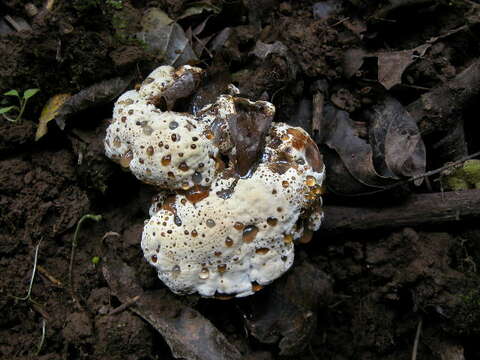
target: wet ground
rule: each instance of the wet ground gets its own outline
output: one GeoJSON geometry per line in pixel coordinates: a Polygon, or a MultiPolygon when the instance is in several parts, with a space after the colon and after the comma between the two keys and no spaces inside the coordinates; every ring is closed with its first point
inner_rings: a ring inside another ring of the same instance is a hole
{"type": "MultiPolygon", "coordinates": [[[[141,82],[152,69],[162,64],[188,62],[208,70],[208,77],[192,104],[207,103],[233,82],[245,97],[272,101],[277,109],[275,120],[306,128],[326,153],[326,165],[331,166],[324,206],[339,204],[396,204],[410,193],[441,192],[441,183],[434,177],[420,185],[369,196],[371,171],[353,164],[340,150],[335,158],[330,152],[348,144],[323,135],[334,126],[328,114],[347,116],[355,126],[355,136],[363,140],[375,120],[369,110],[391,98],[415,115],[412,104],[430,94],[433,89],[462,81],[461,91],[443,93],[449,106],[448,117],[436,112],[440,100],[426,116],[415,118],[425,148],[408,148],[412,159],[386,181],[374,181],[377,190],[427,170],[431,170],[480,149],[476,136],[476,105],[480,83],[468,69],[479,57],[480,5],[475,1],[350,1],[179,1],[75,0],[67,2],[32,2],[38,11],[26,10],[27,1],[11,0],[0,3],[0,92],[37,88],[41,91],[30,99],[21,120],[12,123],[0,117],[0,313],[0,357],[4,359],[171,359],[182,344],[189,348],[198,329],[209,329],[200,340],[211,359],[410,359],[415,351],[418,359],[480,359],[480,278],[476,267],[480,257],[480,230],[474,221],[356,232],[316,232],[310,244],[298,244],[295,265],[285,276],[252,297],[227,301],[173,296],[157,278],[154,270],[145,262],[139,245],[143,226],[155,189],[138,181],[104,156],[103,140],[116,95],[141,82]],[[129,300],[127,295],[106,280],[105,270],[121,273],[126,266],[134,271],[135,286],[166,307],[161,310],[167,325],[181,332],[166,337],[158,332],[145,304],[108,314],[129,300]],[[146,23],[142,16],[150,8],[161,9],[178,24],[192,52],[183,60],[175,48],[184,38],[172,35],[169,47],[136,35],[146,23]],[[89,93],[64,116],[64,130],[51,120],[46,135],[35,141],[39,115],[48,99],[57,94],[77,94],[84,89],[89,93]],[[75,226],[84,214],[101,214],[102,221],[85,220],[78,236],[71,281],[68,277],[75,226]],[[37,269],[29,298],[21,299],[27,295],[34,265],[37,269]],[[115,86],[103,82],[120,76],[115,86]],[[182,327],[184,316],[193,320],[182,327]],[[103,83],[103,91],[91,86],[103,83]]],[[[374,161],[377,171],[384,157],[391,169],[396,169],[388,158],[388,141],[374,161]]],[[[203,358],[194,351],[188,358],[203,358]]]]}

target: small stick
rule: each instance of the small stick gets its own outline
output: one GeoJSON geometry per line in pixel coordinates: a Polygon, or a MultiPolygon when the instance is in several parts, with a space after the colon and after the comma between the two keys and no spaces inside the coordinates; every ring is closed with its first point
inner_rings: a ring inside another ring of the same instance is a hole
{"type": "MultiPolygon", "coordinates": [[[[414,176],[402,181],[400,181],[392,185],[384,187],[384,188],[377,190],[355,194],[337,194],[346,197],[353,197],[371,195],[379,193],[390,190],[397,187],[413,182],[422,178],[427,177],[438,174],[447,169],[458,166],[466,161],[476,157],[480,156],[480,151],[464,157],[456,161],[448,163],[442,167],[414,176]]],[[[331,191],[331,189],[328,190],[331,191]]]]}
{"type": "Polygon", "coordinates": [[[37,267],[40,274],[44,276],[47,279],[53,284],[58,287],[63,287],[63,285],[60,280],[57,279],[46,270],[43,266],[39,265],[37,267]]]}
{"type": "Polygon", "coordinates": [[[108,315],[109,316],[119,313],[123,311],[132,305],[136,302],[137,302],[140,297],[140,295],[138,295],[125,302],[116,308],[111,311],[108,315]]]}

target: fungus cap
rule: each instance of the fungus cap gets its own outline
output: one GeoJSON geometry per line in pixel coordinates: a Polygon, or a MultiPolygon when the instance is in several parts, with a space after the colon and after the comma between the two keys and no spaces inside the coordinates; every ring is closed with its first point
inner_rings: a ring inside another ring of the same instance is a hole
{"type": "Polygon", "coordinates": [[[294,260],[294,242],[307,242],[319,227],[323,217],[321,197],[324,166],[317,146],[304,130],[279,123],[270,124],[276,109],[270,102],[251,100],[223,94],[212,104],[207,105],[195,114],[178,113],[173,111],[176,99],[188,96],[195,90],[202,72],[199,68],[186,66],[176,69],[163,65],[149,75],[138,91],[128,91],[119,98],[115,104],[112,124],[108,127],[105,141],[106,155],[128,169],[140,180],[163,189],[155,198],[150,209],[150,219],[145,224],[141,245],[147,261],[157,269],[160,279],[176,294],[198,293],[203,296],[248,296],[273,281],[289,269],[294,260]],[[262,127],[258,132],[264,141],[249,141],[249,131],[243,132],[242,126],[258,126],[262,127]],[[249,151],[250,160],[241,162],[242,151],[249,151]]]}
{"type": "Polygon", "coordinates": [[[320,171],[315,171],[307,155],[306,145],[296,149],[298,138],[297,132],[304,136],[304,130],[277,123],[273,128],[267,142],[264,159],[250,177],[240,178],[231,175],[228,169],[217,177],[205,198],[195,204],[184,194],[173,195],[163,205],[155,204],[152,218],[145,226],[142,239],[142,246],[146,259],[157,268],[159,277],[174,293],[185,294],[197,292],[203,296],[233,295],[238,297],[247,296],[281,276],[292,265],[294,256],[294,242],[318,229],[323,215],[320,209],[319,187],[323,180],[323,163],[320,171]],[[288,148],[288,158],[284,155],[288,148]]]}

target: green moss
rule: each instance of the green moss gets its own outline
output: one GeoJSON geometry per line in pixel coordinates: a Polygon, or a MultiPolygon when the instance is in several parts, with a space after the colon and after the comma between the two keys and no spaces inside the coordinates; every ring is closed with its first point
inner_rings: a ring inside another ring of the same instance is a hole
{"type": "Polygon", "coordinates": [[[467,160],[463,165],[463,166],[456,169],[449,174],[444,176],[441,180],[447,189],[456,191],[457,190],[465,190],[475,188],[480,188],[480,160],[472,159],[474,160],[467,160]]]}
{"type": "Polygon", "coordinates": [[[444,182],[447,188],[454,191],[465,190],[469,189],[469,184],[464,180],[460,177],[456,177],[452,176],[447,178],[445,182],[444,182]]]}
{"type": "Polygon", "coordinates": [[[463,166],[464,176],[465,179],[469,184],[474,185],[480,183],[480,160],[473,159],[465,162],[463,166]]]}

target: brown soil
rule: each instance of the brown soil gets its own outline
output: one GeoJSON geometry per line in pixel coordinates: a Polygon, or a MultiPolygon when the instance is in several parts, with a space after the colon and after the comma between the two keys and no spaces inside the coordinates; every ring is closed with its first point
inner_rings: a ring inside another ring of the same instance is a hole
{"type": "MultiPolygon", "coordinates": [[[[75,93],[103,80],[131,74],[137,82],[163,62],[130,35],[137,32],[144,8],[161,7],[173,18],[179,17],[190,4],[179,0],[123,1],[118,9],[106,1],[57,1],[52,11],[29,19],[24,9],[25,0],[11,0],[0,3],[0,13],[28,20],[32,30],[0,32],[0,90],[40,88],[41,92],[31,99],[22,120],[14,124],[0,118],[0,334],[0,359],[173,359],[166,341],[150,324],[129,309],[110,316],[106,314],[121,305],[104,278],[101,268],[108,251],[132,267],[143,290],[165,289],[152,268],[144,261],[139,242],[154,188],[142,184],[103,156],[103,140],[113,101],[74,115],[63,132],[52,121],[47,136],[35,142],[36,124],[43,105],[51,96],[61,93],[75,93]],[[102,214],[102,222],[87,221],[80,231],[73,270],[75,298],[69,290],[69,265],[72,239],[77,223],[84,214],[102,214]],[[27,295],[38,243],[37,269],[30,300],[17,299],[27,295]],[[45,319],[45,336],[41,348],[42,324],[45,319]]],[[[410,359],[417,329],[421,327],[417,359],[480,359],[480,279],[476,265],[480,260],[480,230],[475,223],[460,222],[454,226],[411,228],[338,235],[315,233],[312,243],[298,246],[298,257],[289,276],[248,299],[224,301],[178,296],[183,305],[193,307],[211,321],[241,353],[244,359],[410,359]],[[297,319],[299,309],[285,312],[301,303],[314,315],[312,322],[297,319]],[[320,300],[306,296],[309,291],[319,295],[320,300]],[[302,283],[302,270],[309,274],[302,283]],[[270,306],[282,297],[277,308],[270,306]],[[297,294],[284,294],[294,288],[297,294]]],[[[273,101],[277,108],[277,120],[310,128],[311,111],[304,107],[311,99],[317,79],[328,82],[330,94],[344,94],[338,105],[353,115],[385,96],[385,91],[376,80],[377,60],[368,57],[350,74],[356,62],[346,56],[349,49],[364,48],[370,52],[411,49],[434,37],[468,24],[469,28],[443,39],[403,73],[403,83],[389,91],[404,104],[412,103],[428,89],[450,80],[478,57],[478,9],[473,1],[400,1],[391,3],[411,3],[396,7],[387,2],[347,1],[326,20],[314,16],[315,1],[207,1],[223,10],[206,24],[207,37],[231,27],[229,40],[211,56],[203,51],[200,65],[210,71],[211,93],[219,94],[215,84],[234,82],[245,96],[273,101]],[[251,54],[257,40],[270,44],[280,40],[288,49],[288,53],[275,53],[262,59],[251,54]]],[[[434,163],[436,144],[442,134],[432,134],[427,138],[428,162],[434,163]]],[[[206,18],[204,14],[178,21],[184,29],[198,24],[206,18]]],[[[471,104],[464,108],[467,129],[474,130],[471,104]]],[[[469,132],[467,148],[473,152],[480,148],[469,132]]],[[[326,195],[326,205],[345,200],[326,195]]],[[[425,186],[414,191],[429,191],[425,186]]],[[[43,2],[33,1],[40,9],[43,2]]]]}

